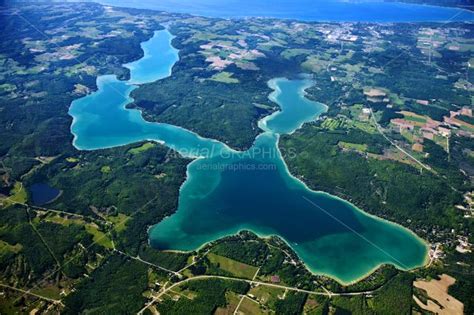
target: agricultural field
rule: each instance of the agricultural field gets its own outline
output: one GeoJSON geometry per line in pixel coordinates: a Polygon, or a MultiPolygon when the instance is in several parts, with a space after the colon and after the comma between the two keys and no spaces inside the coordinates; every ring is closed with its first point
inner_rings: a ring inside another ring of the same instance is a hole
{"type": "Polygon", "coordinates": [[[211,253],[207,256],[211,263],[217,265],[221,269],[230,273],[236,277],[243,278],[252,279],[256,273],[258,269],[257,267],[251,266],[231,259],[211,253]]]}

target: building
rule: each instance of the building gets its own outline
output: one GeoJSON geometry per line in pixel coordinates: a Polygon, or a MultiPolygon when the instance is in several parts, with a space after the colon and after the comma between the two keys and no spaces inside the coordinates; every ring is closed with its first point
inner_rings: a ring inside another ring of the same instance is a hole
{"type": "Polygon", "coordinates": [[[403,119],[401,119],[395,118],[397,119],[392,119],[391,122],[392,123],[400,128],[400,132],[404,130],[414,130],[414,125],[408,121],[403,119]]]}
{"type": "Polygon", "coordinates": [[[447,128],[441,127],[440,128],[439,126],[438,131],[441,136],[448,137],[451,135],[451,130],[447,128]]]}
{"type": "Polygon", "coordinates": [[[423,138],[431,140],[434,140],[434,133],[426,131],[424,131],[423,134],[423,138]]]}
{"type": "Polygon", "coordinates": [[[425,105],[425,106],[429,105],[429,101],[427,100],[416,100],[416,103],[421,105],[425,105]]]}
{"type": "Polygon", "coordinates": [[[280,283],[280,279],[278,275],[274,275],[270,277],[272,278],[270,279],[272,283],[280,283]]]}

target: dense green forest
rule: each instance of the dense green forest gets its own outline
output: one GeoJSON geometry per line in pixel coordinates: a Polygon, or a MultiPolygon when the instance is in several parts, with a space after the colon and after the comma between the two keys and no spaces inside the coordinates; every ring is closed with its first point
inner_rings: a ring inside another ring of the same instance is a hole
{"type": "Polygon", "coordinates": [[[421,172],[415,167],[391,161],[368,158],[356,152],[348,152],[341,149],[337,144],[341,141],[368,145],[367,152],[381,152],[387,143],[381,136],[350,130],[343,130],[325,131],[316,125],[309,125],[289,136],[282,136],[280,144],[284,152],[291,152],[290,148],[294,149],[297,153],[294,158],[286,159],[293,174],[303,176],[305,180],[313,189],[327,191],[349,199],[369,212],[395,220],[414,229],[438,225],[449,227],[458,225],[462,219],[453,206],[462,200],[461,194],[453,190],[447,189],[445,180],[427,171],[421,172]]]}
{"type": "Polygon", "coordinates": [[[158,145],[137,152],[133,149],[142,147],[142,143],[132,145],[111,149],[83,152],[73,157],[62,156],[42,168],[29,178],[27,183],[45,182],[59,189],[63,192],[50,206],[70,212],[101,217],[116,217],[123,214],[127,218],[126,222],[119,222],[114,232],[118,239],[116,245],[131,253],[137,253],[141,245],[147,241],[146,227],[160,221],[163,217],[176,211],[179,188],[184,181],[188,160],[180,158],[175,154],[170,154],[165,147],[158,145]]]}
{"type": "Polygon", "coordinates": [[[147,287],[147,267],[138,262],[127,260],[117,256],[111,256],[101,267],[93,272],[90,278],[82,282],[76,287],[76,291],[68,296],[65,302],[67,306],[64,314],[93,313],[101,314],[106,313],[126,314],[135,313],[144,305],[146,299],[140,295],[147,287]]]}
{"type": "Polygon", "coordinates": [[[1,268],[4,272],[3,277],[13,279],[17,279],[21,284],[25,285],[29,274],[33,274],[36,279],[52,265],[55,265],[56,263],[46,247],[29,223],[28,212],[22,207],[18,206],[5,209],[2,209],[1,224],[1,239],[9,244],[14,245],[20,244],[21,248],[21,260],[25,261],[26,268],[31,269],[31,273],[29,270],[18,270],[15,265],[15,251],[2,251],[0,258],[0,264],[1,268]]]}
{"type": "Polygon", "coordinates": [[[193,70],[204,64],[194,64],[200,61],[190,60],[184,69],[178,65],[174,69],[173,77],[147,84],[132,92],[132,96],[135,100],[134,105],[145,110],[145,117],[150,120],[169,123],[190,129],[205,137],[217,139],[239,149],[246,149],[250,147],[258,133],[257,120],[266,115],[270,112],[256,107],[252,103],[266,103],[269,90],[264,82],[256,86],[254,81],[247,79],[239,84],[229,86],[229,84],[206,80],[196,82],[195,75],[201,76],[201,70],[193,70]]]}
{"type": "Polygon", "coordinates": [[[276,306],[275,312],[278,314],[299,314],[303,311],[303,307],[307,297],[307,295],[302,293],[296,292],[297,293],[292,292],[288,293],[285,299],[277,301],[276,306]]]}

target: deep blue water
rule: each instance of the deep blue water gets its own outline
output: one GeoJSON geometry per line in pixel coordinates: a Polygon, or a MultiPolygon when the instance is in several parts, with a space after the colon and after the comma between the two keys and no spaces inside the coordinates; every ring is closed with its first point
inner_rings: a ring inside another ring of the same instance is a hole
{"type": "Polygon", "coordinates": [[[35,183],[30,186],[28,190],[29,190],[30,195],[33,205],[39,206],[44,205],[52,201],[60,194],[60,190],[59,190],[44,183],[35,183]]]}
{"type": "Polygon", "coordinates": [[[97,79],[98,91],[74,101],[69,112],[74,119],[71,130],[75,137],[74,144],[79,149],[91,150],[116,146],[146,140],[158,141],[186,156],[199,156],[188,167],[187,173],[188,177],[180,190],[179,207],[176,213],[156,224],[150,231],[150,241],[153,246],[160,249],[194,250],[208,242],[247,228],[262,236],[278,235],[290,245],[312,271],[329,275],[343,282],[349,282],[359,278],[383,263],[391,263],[403,269],[410,269],[424,264],[427,251],[424,242],[409,231],[399,226],[368,215],[348,202],[325,193],[312,191],[289,173],[278,149],[279,134],[293,133],[302,123],[312,120],[327,109],[324,105],[305,98],[304,89],[315,83],[306,79],[290,80],[279,78],[270,81],[268,85],[275,90],[269,97],[280,106],[281,110],[258,122],[263,131],[249,151],[238,152],[215,140],[203,138],[186,129],[171,125],[145,121],[138,110],[124,107],[131,102],[130,93],[136,86],[131,83],[166,78],[177,60],[177,51],[170,46],[171,35],[166,29],[155,33],[154,37],[142,46],[146,46],[145,57],[134,63],[130,81],[118,81],[115,76],[101,76],[97,79]],[[145,67],[140,65],[141,60],[155,66],[145,67]]]}
{"type": "Polygon", "coordinates": [[[310,21],[393,22],[438,21],[436,22],[474,20],[474,13],[456,8],[411,4],[403,3],[362,1],[352,2],[347,1],[295,0],[158,0],[100,0],[102,4],[159,10],[181,13],[186,13],[210,17],[227,18],[254,17],[270,17],[310,21]]]}

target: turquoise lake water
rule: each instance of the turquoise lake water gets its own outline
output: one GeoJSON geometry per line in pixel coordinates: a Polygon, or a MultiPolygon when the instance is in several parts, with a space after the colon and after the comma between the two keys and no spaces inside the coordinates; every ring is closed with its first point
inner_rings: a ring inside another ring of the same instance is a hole
{"type": "Polygon", "coordinates": [[[454,8],[404,3],[375,1],[348,1],[326,0],[159,0],[98,0],[104,4],[127,7],[160,10],[171,12],[184,13],[203,16],[221,18],[266,17],[293,19],[308,21],[330,21],[377,22],[414,22],[429,21],[444,22],[449,20],[454,21],[461,21],[474,20],[474,12],[454,8]]]}
{"type": "Polygon", "coordinates": [[[275,91],[268,97],[280,105],[281,110],[260,121],[259,125],[264,131],[248,151],[238,152],[217,141],[203,138],[192,132],[182,128],[166,124],[146,122],[138,110],[125,108],[126,104],[131,102],[130,93],[136,86],[131,83],[163,79],[171,73],[171,68],[178,59],[177,52],[171,45],[171,35],[166,29],[155,33],[154,37],[144,45],[145,56],[130,67],[132,73],[130,82],[118,81],[115,76],[102,76],[97,79],[98,91],[74,101],[70,109],[70,114],[74,119],[71,130],[75,137],[74,144],[78,149],[91,150],[117,146],[144,140],[154,140],[178,151],[185,156],[199,157],[188,166],[188,177],[181,188],[177,212],[150,228],[150,241],[153,247],[160,249],[194,250],[208,242],[244,229],[250,230],[262,236],[278,235],[286,241],[313,272],[331,276],[346,284],[367,274],[382,263],[391,263],[402,269],[408,269],[424,265],[428,249],[423,241],[406,229],[399,226],[366,214],[349,203],[325,193],[311,191],[301,182],[290,175],[278,149],[279,134],[291,133],[326,110],[324,105],[310,101],[304,97],[304,89],[315,83],[306,79],[288,80],[280,77],[270,81],[269,85],[275,91]],[[141,60],[153,66],[147,67],[140,65],[141,60]]]}

